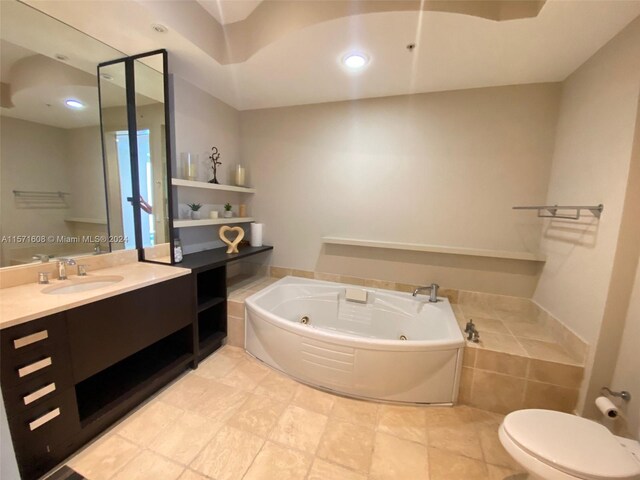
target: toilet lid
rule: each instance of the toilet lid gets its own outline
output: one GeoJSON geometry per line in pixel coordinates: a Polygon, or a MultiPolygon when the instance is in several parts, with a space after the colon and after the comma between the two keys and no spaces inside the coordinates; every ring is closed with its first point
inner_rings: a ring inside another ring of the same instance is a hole
{"type": "Polygon", "coordinates": [[[503,422],[503,429],[517,445],[539,460],[559,470],[583,479],[596,480],[608,480],[613,479],[626,480],[637,479],[640,474],[640,463],[617,440],[605,427],[597,423],[577,416],[555,411],[532,409],[516,411],[506,416],[503,422]]]}

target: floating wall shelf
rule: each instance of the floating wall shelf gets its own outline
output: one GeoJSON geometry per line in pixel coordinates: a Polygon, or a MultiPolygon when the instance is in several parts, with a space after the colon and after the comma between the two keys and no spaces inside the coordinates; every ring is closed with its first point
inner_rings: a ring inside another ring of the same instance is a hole
{"type": "Polygon", "coordinates": [[[234,186],[230,185],[214,184],[205,182],[180,179],[176,178],[172,178],[172,185],[177,186],[203,189],[224,191],[233,192],[252,194],[256,192],[256,189],[252,188],[234,186]]]}
{"type": "Polygon", "coordinates": [[[98,224],[105,225],[107,224],[107,219],[91,218],[71,217],[69,218],[65,218],[65,222],[79,223],[98,224]]]}
{"type": "Polygon", "coordinates": [[[528,252],[504,251],[497,250],[477,249],[423,244],[382,241],[365,240],[339,237],[332,237],[328,236],[322,238],[323,243],[330,244],[356,246],[400,250],[459,255],[519,260],[541,262],[546,261],[544,256],[528,252]]]}
{"type": "Polygon", "coordinates": [[[193,220],[174,220],[173,224],[174,228],[179,228],[196,227],[214,225],[234,224],[241,223],[250,223],[256,220],[252,217],[234,217],[230,218],[207,219],[193,220]]]}

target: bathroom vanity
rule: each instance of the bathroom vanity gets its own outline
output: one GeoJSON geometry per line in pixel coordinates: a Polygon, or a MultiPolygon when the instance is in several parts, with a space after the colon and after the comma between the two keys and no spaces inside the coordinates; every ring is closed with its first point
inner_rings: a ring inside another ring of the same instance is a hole
{"type": "MultiPolygon", "coordinates": [[[[194,325],[193,282],[188,270],[161,267],[179,272],[179,276],[42,317],[0,330],[2,391],[15,451],[23,479],[36,478],[50,469],[183,371],[194,361],[194,325]]],[[[32,284],[16,288],[28,291],[32,284]]]]}
{"type": "Polygon", "coordinates": [[[62,461],[188,368],[197,368],[198,362],[220,347],[226,336],[227,293],[226,267],[229,262],[273,249],[266,247],[244,247],[239,254],[227,255],[224,247],[185,256],[182,268],[141,262],[96,271],[84,278],[95,281],[105,278],[122,278],[120,282],[93,290],[59,294],[47,293],[83,283],[79,277],[45,286],[32,283],[2,290],[0,301],[0,362],[2,393],[17,460],[23,480],[36,479],[62,461]]]}

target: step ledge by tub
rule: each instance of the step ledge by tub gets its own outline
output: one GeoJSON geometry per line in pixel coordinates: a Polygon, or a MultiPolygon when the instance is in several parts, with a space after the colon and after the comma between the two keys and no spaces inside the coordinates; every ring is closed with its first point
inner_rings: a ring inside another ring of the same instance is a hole
{"type": "Polygon", "coordinates": [[[377,248],[412,251],[470,256],[496,258],[540,262],[545,262],[546,258],[542,255],[528,252],[507,251],[497,250],[479,249],[422,244],[367,240],[339,237],[327,236],[322,238],[323,243],[328,244],[344,245],[377,248]]]}

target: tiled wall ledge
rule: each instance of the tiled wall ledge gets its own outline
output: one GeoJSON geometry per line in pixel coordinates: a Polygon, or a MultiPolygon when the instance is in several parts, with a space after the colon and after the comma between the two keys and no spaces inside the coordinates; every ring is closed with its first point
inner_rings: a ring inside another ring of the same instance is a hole
{"type": "MultiPolygon", "coordinates": [[[[482,340],[478,343],[467,342],[460,391],[459,402],[504,414],[522,408],[545,408],[568,412],[572,412],[575,408],[584,371],[582,364],[586,353],[586,345],[580,339],[528,299],[447,289],[440,289],[441,295],[449,298],[461,328],[471,318],[477,326],[482,340]]],[[[271,267],[271,276],[246,281],[229,294],[228,313],[228,344],[244,348],[244,301],[247,297],[287,275],[407,292],[412,292],[415,286],[386,281],[271,267]]]]}
{"type": "MultiPolygon", "coordinates": [[[[36,263],[9,267],[0,269],[0,289],[8,288],[20,285],[37,282],[39,272],[49,272],[49,279],[58,279],[57,262],[53,259],[46,263],[36,263]]],[[[138,251],[134,249],[132,250],[123,250],[96,255],[93,254],[73,257],[78,264],[86,265],[89,272],[96,270],[137,262],[138,260],[138,251]]],[[[75,267],[71,266],[69,272],[75,276],[75,267]]]]}

